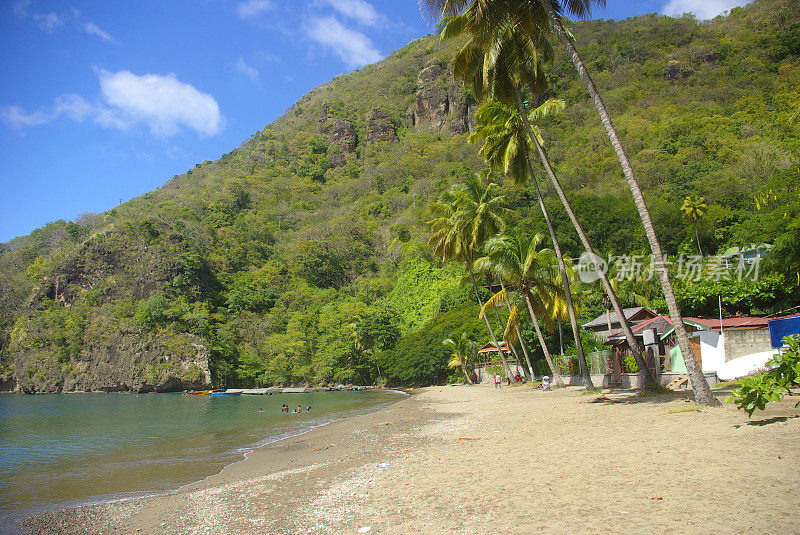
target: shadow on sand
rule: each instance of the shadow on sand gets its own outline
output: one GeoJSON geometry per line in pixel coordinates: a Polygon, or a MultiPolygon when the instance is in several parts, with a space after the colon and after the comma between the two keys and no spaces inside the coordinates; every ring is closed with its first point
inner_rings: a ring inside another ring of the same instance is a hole
{"type": "Polygon", "coordinates": [[[734,427],[737,428],[741,427],[745,425],[752,426],[763,426],[776,423],[785,422],[792,419],[800,418],[800,416],[796,415],[790,416],[779,416],[758,420],[753,420],[749,421],[744,424],[735,425],[734,427]]]}

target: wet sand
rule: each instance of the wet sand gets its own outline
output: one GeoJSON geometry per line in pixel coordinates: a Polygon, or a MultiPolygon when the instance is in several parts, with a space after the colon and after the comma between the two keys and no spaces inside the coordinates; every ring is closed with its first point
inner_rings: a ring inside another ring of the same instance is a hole
{"type": "Polygon", "coordinates": [[[175,534],[413,533],[659,533],[800,533],[800,410],[793,408],[799,397],[787,398],[750,418],[730,405],[694,411],[684,395],[632,399],[629,392],[605,392],[618,403],[594,403],[576,387],[544,392],[521,386],[495,390],[491,385],[430,387],[379,412],[339,422],[262,448],[216,475],[167,495],[55,512],[33,517],[26,526],[29,533],[175,534]]]}

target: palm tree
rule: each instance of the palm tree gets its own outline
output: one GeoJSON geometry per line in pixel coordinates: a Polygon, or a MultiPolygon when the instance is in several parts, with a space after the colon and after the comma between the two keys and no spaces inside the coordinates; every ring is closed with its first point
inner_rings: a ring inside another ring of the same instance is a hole
{"type": "MultiPolygon", "coordinates": [[[[491,167],[503,169],[517,184],[523,184],[529,181],[533,183],[539,205],[546,223],[557,258],[565,297],[566,306],[576,344],[581,373],[587,388],[593,388],[590,372],[586,362],[581,341],[564,259],[556,234],[555,229],[543,200],[537,180],[530,165],[527,136],[520,118],[520,113],[496,101],[489,101],[481,106],[476,116],[477,124],[475,133],[468,138],[472,142],[485,140],[481,152],[491,167]]],[[[541,116],[553,113],[564,106],[564,102],[550,99],[533,111],[541,116]]]]}
{"type": "MultiPolygon", "coordinates": [[[[444,261],[453,259],[465,263],[479,307],[484,307],[478,290],[473,267],[477,251],[488,237],[492,236],[505,228],[504,219],[511,213],[505,206],[505,198],[494,193],[497,185],[491,181],[484,189],[481,176],[470,176],[463,183],[453,185],[440,202],[431,204],[430,210],[437,216],[429,222],[432,232],[428,242],[434,249],[434,254],[444,261]]],[[[500,356],[507,377],[511,377],[510,368],[492,327],[488,317],[484,316],[487,327],[500,356]]]]}
{"type": "Polygon", "coordinates": [[[474,384],[467,369],[467,364],[470,359],[475,353],[475,349],[473,344],[467,337],[466,333],[462,332],[461,336],[455,339],[451,338],[443,340],[443,345],[447,346],[452,351],[451,355],[451,359],[448,364],[449,368],[461,367],[466,379],[469,384],[474,384]]]}
{"type": "MultiPolygon", "coordinates": [[[[670,316],[683,354],[694,355],[682,321],[662,250],[653,226],[651,217],[638,183],[618,135],[608,114],[603,101],[559,17],[562,7],[560,3],[553,4],[548,0],[420,0],[421,7],[428,9],[435,18],[462,12],[471,18],[471,34],[480,36],[487,58],[491,53],[490,47],[499,33],[499,29],[510,24],[536,43],[542,42],[544,30],[554,31],[566,47],[581,78],[588,90],[615,151],[632,194],[649,242],[670,316]]],[[[702,404],[719,404],[711,392],[699,366],[695,359],[686,359],[696,401],[702,404]]],[[[567,6],[569,12],[580,17],[588,14],[592,4],[603,5],[603,1],[571,0],[567,6]]],[[[472,47],[480,50],[480,45],[472,47]]]]}
{"type": "MultiPolygon", "coordinates": [[[[483,50],[485,59],[491,60],[498,37],[509,31],[519,32],[535,46],[540,46],[545,32],[553,32],[565,46],[581,79],[586,86],[619,161],[644,227],[652,251],[654,263],[682,354],[694,356],[677,303],[664,256],[640,187],[621,142],[600,95],[568,33],[564,27],[560,15],[565,7],[571,14],[581,17],[589,14],[592,4],[604,5],[604,0],[571,0],[563,4],[558,2],[554,4],[549,0],[420,0],[420,5],[438,19],[443,16],[463,14],[470,18],[469,23],[461,22],[461,33],[470,32],[472,36],[480,38],[472,48],[483,50]]],[[[719,403],[712,393],[696,359],[687,358],[687,366],[696,400],[700,404],[714,405],[719,403]]]]}
{"type": "MultiPolygon", "coordinates": [[[[524,115],[524,108],[519,98],[519,86],[523,79],[541,89],[546,86],[541,67],[542,60],[549,58],[551,50],[545,40],[533,47],[530,41],[520,38],[520,34],[510,27],[505,27],[488,51],[484,53],[485,44],[479,39],[470,39],[453,59],[454,73],[463,78],[472,88],[476,96],[482,96],[487,86],[495,98],[507,100],[517,98],[520,113],[524,115]]],[[[533,182],[539,204],[549,231],[562,276],[562,282],[584,383],[587,388],[593,388],[592,382],[581,342],[562,252],[551,220],[527,157],[527,143],[524,139],[524,130],[511,128],[507,136],[500,135],[499,145],[517,152],[517,156],[506,159],[506,150],[484,155],[494,168],[502,167],[519,183],[527,182],[528,178],[533,182]]],[[[461,15],[447,23],[442,32],[443,37],[456,34],[470,28],[471,18],[461,15]]],[[[539,112],[545,113],[559,105],[555,102],[548,101],[539,112]]]]}
{"type": "MultiPolygon", "coordinates": [[[[475,133],[470,136],[469,141],[485,140],[481,152],[492,167],[501,167],[518,182],[523,181],[518,177],[525,177],[533,173],[530,157],[531,149],[529,143],[538,152],[539,158],[569,217],[585,250],[589,253],[588,258],[595,262],[599,259],[589,241],[589,237],[577,217],[545,153],[539,128],[531,124],[550,114],[560,111],[564,106],[563,101],[551,99],[532,110],[525,118],[519,111],[496,101],[489,101],[477,108],[475,133]]],[[[617,296],[618,287],[607,276],[603,266],[595,265],[595,270],[601,281],[609,304],[621,319],[620,324],[636,361],[640,379],[639,384],[644,387],[653,382],[653,377],[645,364],[644,358],[617,296]]]]}
{"type": "MultiPolygon", "coordinates": [[[[548,318],[548,307],[552,305],[553,301],[563,297],[563,290],[558,281],[558,272],[554,267],[557,263],[554,252],[549,249],[537,249],[543,237],[539,234],[529,237],[518,231],[499,235],[489,240],[484,247],[492,270],[508,282],[510,289],[518,293],[527,306],[539,342],[556,384],[563,387],[563,381],[551,357],[542,333],[537,316],[548,318]]],[[[486,301],[481,313],[485,317],[485,309],[509,301],[509,288],[504,288],[486,301]]]]}
{"type": "Polygon", "coordinates": [[[691,222],[694,228],[699,255],[703,255],[700,243],[698,229],[698,222],[704,218],[708,208],[704,197],[698,197],[694,195],[688,195],[685,199],[681,207],[681,210],[686,218],[691,222]]]}
{"type": "MultiPolygon", "coordinates": [[[[522,336],[520,329],[520,316],[518,307],[515,303],[513,307],[509,299],[505,302],[509,315],[507,322],[507,327],[503,335],[504,340],[506,340],[509,348],[513,351],[516,359],[519,363],[519,357],[514,348],[514,344],[518,341],[523,352],[528,368],[529,376],[533,379],[535,375],[525,341],[522,336]]],[[[490,261],[486,256],[476,259],[474,266],[475,271],[483,273],[489,276],[492,271],[490,261]]],[[[497,276],[501,286],[501,290],[506,290],[504,281],[502,277],[497,276]]],[[[496,308],[494,313],[497,315],[496,308]]],[[[499,316],[497,317],[499,323],[499,316]]]]}
{"type": "MultiPolygon", "coordinates": [[[[546,40],[536,43],[526,39],[514,28],[507,25],[496,32],[496,36],[490,39],[480,30],[475,30],[469,15],[463,14],[452,18],[443,28],[440,36],[444,39],[466,32],[471,36],[453,60],[454,74],[464,79],[478,97],[491,94],[492,99],[500,98],[503,102],[490,100],[481,107],[476,115],[478,122],[472,141],[486,139],[482,153],[493,168],[501,167],[519,183],[524,183],[530,175],[538,192],[538,185],[532,171],[529,143],[533,146],[589,256],[593,261],[609,299],[620,317],[623,330],[638,366],[641,386],[645,387],[653,381],[635,337],[601,265],[554,172],[543,148],[539,129],[530,125],[547,115],[561,111],[564,106],[563,101],[551,99],[526,114],[526,107],[520,90],[523,84],[532,90],[543,91],[546,86],[541,65],[552,53],[546,40]],[[490,52],[483,52],[488,47],[490,52]]],[[[577,347],[581,370],[587,380],[587,386],[592,386],[581,343],[577,347]]],[[[568,302],[567,306],[574,337],[579,340],[573,305],[568,302]]],[[[537,194],[544,216],[549,219],[539,193],[537,194]]],[[[560,250],[551,227],[551,234],[557,254],[560,250]]]]}

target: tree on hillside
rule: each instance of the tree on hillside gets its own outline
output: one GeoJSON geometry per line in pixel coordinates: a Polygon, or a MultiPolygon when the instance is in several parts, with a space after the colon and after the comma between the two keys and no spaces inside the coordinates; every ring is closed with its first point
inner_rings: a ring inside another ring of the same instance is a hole
{"type": "MultiPolygon", "coordinates": [[[[552,360],[539,324],[538,317],[549,317],[554,301],[565,298],[560,284],[558,264],[552,249],[538,249],[543,237],[539,234],[528,236],[518,230],[514,232],[499,235],[489,240],[485,246],[487,261],[493,271],[508,282],[508,288],[504,288],[489,299],[481,310],[484,315],[487,308],[499,305],[509,300],[509,289],[518,293],[526,305],[541,347],[556,384],[563,387],[563,382],[559,373],[552,360]]],[[[519,315],[511,314],[510,321],[519,315]]]]}
{"type": "Polygon", "coordinates": [[[688,195],[685,199],[681,207],[684,217],[693,225],[699,254],[703,255],[699,239],[698,224],[704,217],[708,209],[704,196],[698,197],[694,195],[688,195]]]}
{"type": "MultiPolygon", "coordinates": [[[[511,213],[505,206],[505,198],[494,193],[497,185],[491,181],[485,188],[480,176],[469,176],[461,183],[453,185],[441,201],[430,205],[431,211],[437,216],[429,222],[432,232],[428,242],[434,249],[434,254],[443,261],[454,260],[465,263],[479,307],[483,306],[475,276],[473,266],[478,251],[489,237],[493,236],[505,228],[505,218],[511,213]]],[[[483,316],[493,341],[498,350],[507,376],[511,377],[510,369],[488,317],[483,316]]]]}
{"type": "MultiPolygon", "coordinates": [[[[546,51],[550,44],[543,45],[545,33],[555,33],[568,50],[573,62],[593,101],[619,161],[644,227],[652,251],[654,263],[681,349],[684,355],[694,356],[679,310],[663,253],[639,184],[601,97],[563,24],[560,14],[566,7],[559,3],[553,4],[548,0],[421,0],[421,5],[437,18],[448,15],[457,15],[463,12],[471,20],[461,23],[462,33],[468,32],[479,41],[477,48],[484,48],[484,59],[491,61],[496,55],[496,46],[507,32],[515,32],[526,38],[534,49],[546,51]]],[[[687,369],[691,378],[696,401],[702,404],[719,404],[712,393],[696,359],[687,359],[687,369]]],[[[592,3],[603,5],[602,1],[577,0],[566,3],[567,11],[574,15],[583,16],[589,14],[592,3]]],[[[521,99],[516,85],[517,101],[521,99]]]]}
{"type": "MultiPolygon", "coordinates": [[[[453,59],[454,73],[464,79],[478,97],[485,96],[487,84],[493,97],[503,100],[517,98],[522,78],[528,80],[537,89],[542,90],[547,86],[542,76],[541,61],[550,57],[552,51],[544,41],[538,47],[532,46],[511,28],[504,28],[488,52],[484,51],[484,42],[480,39],[470,39],[453,59]]],[[[514,122],[497,122],[494,130],[497,137],[485,136],[491,154],[493,143],[499,145],[493,155],[484,155],[495,168],[502,168],[518,183],[533,182],[538,202],[548,228],[561,273],[567,307],[574,336],[583,379],[587,388],[593,387],[579,335],[579,328],[573,305],[562,252],[555,233],[555,229],[528,161],[524,129],[514,127],[514,122]]],[[[445,38],[462,32],[471,25],[470,18],[463,16],[453,18],[444,28],[441,35],[445,38]]],[[[544,114],[552,113],[559,105],[556,101],[550,101],[539,107],[539,113],[544,114]]],[[[519,99],[519,108],[524,114],[524,106],[519,99]]],[[[477,139],[483,137],[478,133],[477,139]]]]}
{"type": "Polygon", "coordinates": [[[447,346],[452,352],[448,367],[453,368],[460,366],[464,374],[468,384],[474,384],[466,366],[475,353],[475,347],[472,341],[467,338],[467,333],[463,332],[459,338],[448,338],[443,341],[443,345],[447,346]]]}

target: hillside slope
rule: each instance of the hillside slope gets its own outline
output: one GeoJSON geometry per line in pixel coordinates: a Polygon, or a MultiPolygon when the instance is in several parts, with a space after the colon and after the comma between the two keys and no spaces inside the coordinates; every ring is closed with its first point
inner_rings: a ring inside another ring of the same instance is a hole
{"type": "MultiPolygon", "coordinates": [[[[314,382],[372,382],[388,370],[390,381],[428,382],[445,378],[446,355],[440,339],[464,331],[483,337],[458,266],[436,267],[425,248],[427,205],[454,182],[482,168],[476,147],[465,143],[476,107],[469,94],[453,81],[446,64],[459,44],[428,38],[416,40],[378,63],[336,78],[302,97],[286,114],[216,161],[203,162],[154,191],[99,215],[86,215],[73,222],[58,221],[4,245],[0,254],[0,373],[7,387],[31,391],[179,389],[213,383],[245,385],[314,382]],[[414,341],[417,332],[438,334],[425,338],[423,355],[410,362],[391,350],[401,336],[414,341]],[[445,325],[460,332],[438,332],[445,325]]],[[[771,212],[754,210],[754,195],[797,190],[800,137],[788,120],[800,98],[800,25],[795,1],[763,0],[706,23],[651,15],[617,22],[600,20],[574,24],[572,30],[619,129],[644,188],[667,253],[691,249],[694,236],[680,216],[680,204],[688,193],[704,195],[711,207],[699,230],[704,250],[778,239],[787,227],[771,212]]],[[[599,251],[618,254],[644,250],[646,243],[613,153],[591,105],[564,54],[559,52],[550,73],[552,93],[568,101],[566,113],[543,124],[549,153],[599,251]]],[[[537,231],[543,228],[528,191],[502,186],[516,212],[515,224],[537,231]]],[[[575,256],[581,252],[563,214],[549,198],[566,251],[575,256]]]]}

